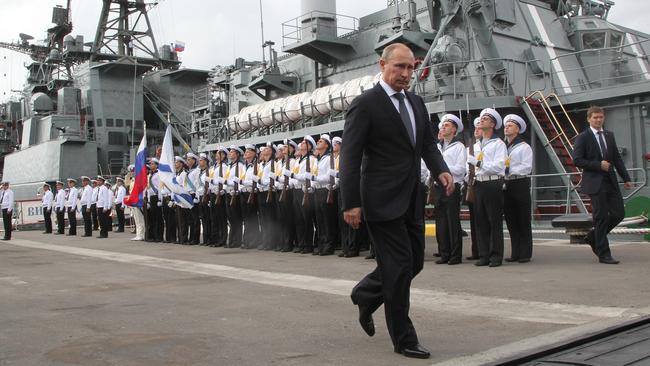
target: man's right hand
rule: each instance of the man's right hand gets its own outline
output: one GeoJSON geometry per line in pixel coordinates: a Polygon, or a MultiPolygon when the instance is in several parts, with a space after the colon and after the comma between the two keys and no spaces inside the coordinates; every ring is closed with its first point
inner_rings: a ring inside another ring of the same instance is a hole
{"type": "Polygon", "coordinates": [[[344,221],[354,229],[358,229],[360,225],[361,221],[361,216],[362,216],[360,207],[355,207],[357,208],[352,208],[345,211],[344,212],[344,221]]]}
{"type": "Polygon", "coordinates": [[[608,161],[604,160],[602,161],[601,162],[601,169],[606,172],[608,172],[610,168],[611,164],[608,161]]]}

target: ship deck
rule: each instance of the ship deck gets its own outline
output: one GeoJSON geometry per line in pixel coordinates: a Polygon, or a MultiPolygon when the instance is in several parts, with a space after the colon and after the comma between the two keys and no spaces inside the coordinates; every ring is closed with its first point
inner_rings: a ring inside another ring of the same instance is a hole
{"type": "MultiPolygon", "coordinates": [[[[393,352],[381,309],[374,315],[378,334],[369,339],[357,324],[357,311],[348,296],[353,285],[374,267],[373,261],[357,258],[319,257],[297,254],[131,242],[129,233],[111,233],[107,240],[45,235],[38,232],[16,232],[12,241],[0,244],[0,365],[378,365],[482,365],[650,314],[650,243],[616,239],[611,248],[620,265],[599,265],[587,246],[569,245],[566,239],[536,238],[533,262],[526,264],[506,264],[498,268],[476,267],[467,262],[457,266],[434,265],[434,240],[429,237],[425,269],[413,282],[411,315],[422,343],[433,352],[430,360],[409,360],[393,352]]],[[[470,243],[465,237],[465,254],[470,243]]]]}

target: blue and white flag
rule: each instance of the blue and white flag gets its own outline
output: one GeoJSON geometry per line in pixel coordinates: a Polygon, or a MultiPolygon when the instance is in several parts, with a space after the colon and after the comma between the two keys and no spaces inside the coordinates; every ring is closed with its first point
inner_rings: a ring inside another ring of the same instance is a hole
{"type": "Polygon", "coordinates": [[[190,194],[185,189],[182,182],[178,182],[175,172],[174,165],[173,143],[172,141],[171,126],[168,126],[166,130],[163,142],[161,154],[159,161],[159,177],[161,181],[172,193],[172,197],[175,203],[181,207],[186,208],[193,208],[193,200],[190,194]]]}

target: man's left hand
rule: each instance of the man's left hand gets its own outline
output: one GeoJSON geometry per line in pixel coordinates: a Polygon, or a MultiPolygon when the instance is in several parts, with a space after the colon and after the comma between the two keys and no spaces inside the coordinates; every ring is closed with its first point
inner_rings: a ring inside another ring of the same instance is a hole
{"type": "Polygon", "coordinates": [[[438,177],[439,182],[441,183],[444,188],[445,186],[446,195],[449,196],[452,194],[455,188],[451,174],[447,172],[443,172],[445,173],[441,173],[438,177]]]}
{"type": "Polygon", "coordinates": [[[624,188],[629,190],[630,189],[634,188],[633,187],[633,186],[632,182],[631,182],[627,181],[629,182],[624,182],[624,188]]]}

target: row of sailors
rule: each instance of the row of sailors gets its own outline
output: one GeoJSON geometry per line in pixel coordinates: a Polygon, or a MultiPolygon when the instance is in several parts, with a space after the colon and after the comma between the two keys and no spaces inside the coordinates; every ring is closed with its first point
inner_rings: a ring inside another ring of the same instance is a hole
{"type": "Polygon", "coordinates": [[[118,218],[118,227],[117,232],[123,232],[125,223],[124,211],[125,206],[123,201],[127,193],[123,178],[117,176],[115,187],[103,177],[99,176],[93,179],[87,176],[81,176],[81,187],[77,187],[77,180],[73,178],[66,179],[67,189],[62,181],[56,181],[56,195],[52,191],[50,185],[46,183],[43,185],[42,204],[45,226],[45,233],[53,233],[51,212],[54,212],[57,223],[57,230],[54,234],[64,234],[65,227],[64,223],[66,214],[70,225],[68,235],[76,235],[77,222],[76,218],[77,208],[80,206],[84,224],[84,237],[92,236],[92,230],[100,230],[99,238],[106,238],[108,231],[112,231],[112,221],[110,215],[114,207],[118,218]]]}

